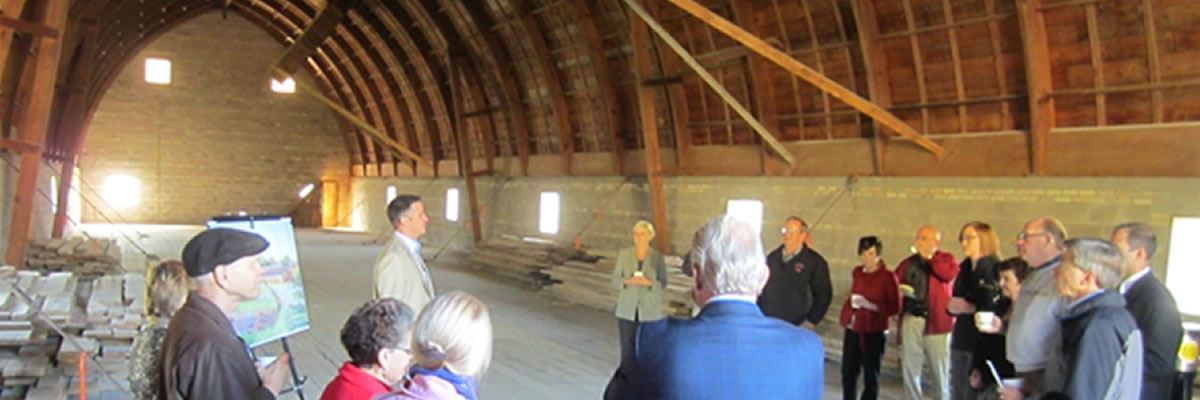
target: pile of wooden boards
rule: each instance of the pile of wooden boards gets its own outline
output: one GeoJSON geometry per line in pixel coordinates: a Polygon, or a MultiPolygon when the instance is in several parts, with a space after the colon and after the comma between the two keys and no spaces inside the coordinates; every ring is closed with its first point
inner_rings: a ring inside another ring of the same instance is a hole
{"type": "Polygon", "coordinates": [[[95,239],[78,237],[67,239],[49,239],[32,241],[28,246],[26,263],[27,269],[37,271],[67,271],[76,273],[79,277],[88,278],[123,271],[120,250],[115,239],[95,239]]]}
{"type": "Polygon", "coordinates": [[[528,241],[506,235],[499,238],[489,240],[476,246],[469,259],[477,266],[489,273],[516,280],[540,288],[554,283],[546,273],[547,270],[577,255],[577,251],[560,247],[542,241],[528,241]]]}
{"type": "MultiPolygon", "coordinates": [[[[576,249],[541,240],[515,237],[507,235],[478,244],[469,257],[475,266],[486,272],[520,280],[542,290],[553,298],[602,310],[612,310],[615,306],[619,289],[612,286],[611,279],[617,253],[576,249]]],[[[677,265],[668,267],[668,286],[664,300],[664,305],[670,315],[690,316],[694,307],[690,293],[692,282],[690,278],[682,274],[677,265]]]]}
{"type": "Polygon", "coordinates": [[[42,273],[5,267],[0,269],[0,375],[3,383],[0,389],[0,400],[9,398],[60,399],[78,393],[80,364],[86,358],[89,395],[105,398],[124,398],[129,396],[122,386],[127,385],[132,341],[143,321],[145,278],[138,274],[119,274],[102,276],[94,279],[81,277],[71,272],[42,273]],[[100,368],[115,379],[117,383],[102,378],[100,368]]]}

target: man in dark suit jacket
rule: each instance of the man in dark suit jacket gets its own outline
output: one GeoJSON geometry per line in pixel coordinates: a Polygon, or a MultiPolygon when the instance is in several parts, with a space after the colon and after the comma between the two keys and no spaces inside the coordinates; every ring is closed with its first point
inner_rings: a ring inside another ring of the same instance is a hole
{"type": "Polygon", "coordinates": [[[695,234],[691,259],[694,275],[694,296],[697,303],[705,306],[694,320],[662,320],[642,325],[639,329],[633,358],[619,367],[605,392],[605,399],[761,399],[765,398],[820,399],[824,388],[823,347],[819,337],[813,332],[764,315],[754,302],[767,280],[769,272],[763,261],[763,252],[759,236],[749,224],[726,215],[709,222],[695,234]]]}
{"type": "Polygon", "coordinates": [[[1126,266],[1125,278],[1119,288],[1126,301],[1126,308],[1134,318],[1143,336],[1145,353],[1143,372],[1142,399],[1169,399],[1175,375],[1175,363],[1183,332],[1181,317],[1174,298],[1162,282],[1153,275],[1150,260],[1156,249],[1156,236],[1149,226],[1143,223],[1125,223],[1113,229],[1112,240],[1124,255],[1126,266]]]}

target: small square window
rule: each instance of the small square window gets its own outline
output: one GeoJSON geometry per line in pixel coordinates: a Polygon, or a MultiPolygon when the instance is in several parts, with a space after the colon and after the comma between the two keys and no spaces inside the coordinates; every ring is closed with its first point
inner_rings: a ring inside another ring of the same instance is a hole
{"type": "Polygon", "coordinates": [[[445,208],[445,218],[449,221],[459,221],[459,190],[456,188],[451,188],[447,190],[445,208]]]}
{"type": "Polygon", "coordinates": [[[736,200],[728,200],[727,205],[726,214],[750,223],[754,227],[757,232],[761,233],[764,207],[762,202],[757,200],[741,199],[736,200]]]}
{"type": "Polygon", "coordinates": [[[159,58],[147,58],[145,62],[145,81],[152,84],[159,84],[163,85],[170,84],[172,79],[172,68],[170,60],[159,58]]]}
{"type": "Polygon", "coordinates": [[[106,178],[103,186],[102,197],[111,207],[118,208],[130,208],[136,206],[140,201],[141,187],[140,182],[137,178],[127,175],[113,175],[106,178]]]}
{"type": "Polygon", "coordinates": [[[293,78],[290,77],[281,82],[275,79],[271,79],[271,90],[276,93],[284,93],[286,94],[295,93],[296,89],[296,84],[293,78]]]}
{"type": "Polygon", "coordinates": [[[559,223],[561,207],[561,202],[559,193],[555,192],[542,192],[540,196],[539,221],[538,220],[539,232],[547,234],[557,234],[559,230],[559,223]]]}

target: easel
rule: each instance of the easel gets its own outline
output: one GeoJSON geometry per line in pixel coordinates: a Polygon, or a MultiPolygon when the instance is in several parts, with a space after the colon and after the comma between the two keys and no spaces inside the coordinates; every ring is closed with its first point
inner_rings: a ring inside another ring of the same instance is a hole
{"type": "MultiPolygon", "coordinates": [[[[306,399],[303,389],[303,385],[308,381],[308,376],[301,376],[300,372],[296,364],[296,359],[291,350],[287,337],[279,338],[284,352],[289,355],[289,365],[291,380],[291,386],[283,388],[278,395],[281,396],[294,391],[301,400],[306,399]]],[[[259,359],[256,353],[254,359],[259,359]]]]}

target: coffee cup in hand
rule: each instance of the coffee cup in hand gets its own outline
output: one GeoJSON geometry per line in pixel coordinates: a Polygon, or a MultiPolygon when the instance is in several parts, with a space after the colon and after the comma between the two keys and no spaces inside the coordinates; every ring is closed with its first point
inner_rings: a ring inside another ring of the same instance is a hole
{"type": "Polygon", "coordinates": [[[993,327],[995,323],[995,315],[993,312],[985,311],[975,312],[975,320],[976,326],[980,331],[989,332],[994,331],[993,327]]]}
{"type": "Polygon", "coordinates": [[[867,302],[864,296],[857,294],[851,294],[851,305],[853,309],[862,308],[865,304],[867,302]]]}

